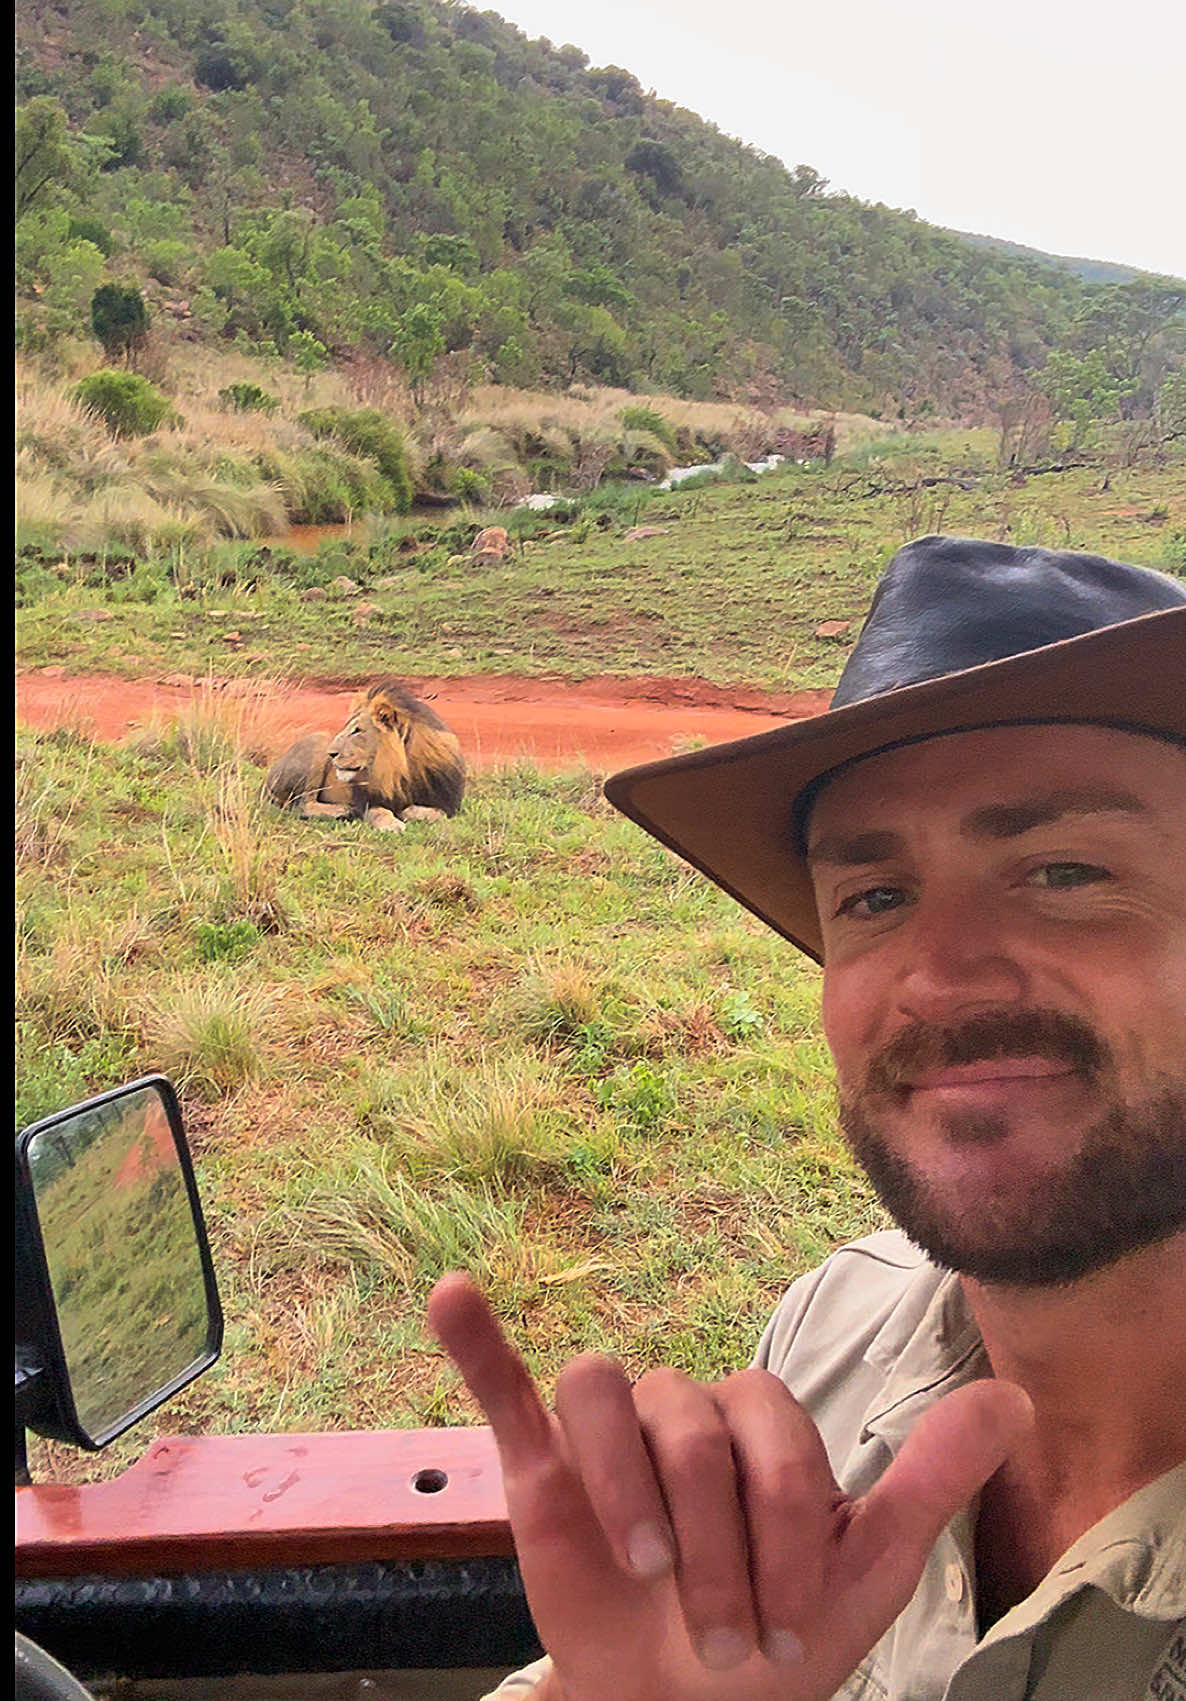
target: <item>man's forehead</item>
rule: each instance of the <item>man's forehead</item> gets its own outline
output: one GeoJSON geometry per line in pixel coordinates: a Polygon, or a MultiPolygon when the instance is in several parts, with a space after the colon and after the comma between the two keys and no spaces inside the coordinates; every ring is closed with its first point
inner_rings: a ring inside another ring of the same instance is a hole
{"type": "MultiPolygon", "coordinates": [[[[876,857],[873,839],[883,836],[891,819],[921,820],[958,813],[962,829],[976,837],[1007,838],[1065,814],[1119,814],[1136,818],[1149,814],[1168,789],[1186,808],[1186,750],[1162,738],[1118,728],[1076,724],[1043,723],[995,726],[943,734],[877,752],[841,770],[822,786],[813,806],[806,834],[809,861],[828,860],[836,834],[870,841],[866,848],[876,857]]],[[[854,860],[852,845],[842,859],[854,860]]]]}

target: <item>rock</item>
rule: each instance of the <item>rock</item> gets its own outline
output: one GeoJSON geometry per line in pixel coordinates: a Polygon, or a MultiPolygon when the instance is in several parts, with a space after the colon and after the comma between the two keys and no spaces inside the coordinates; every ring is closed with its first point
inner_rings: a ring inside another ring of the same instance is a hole
{"type": "Polygon", "coordinates": [[[380,606],[372,602],[363,601],[357,604],[352,611],[352,619],[355,625],[360,627],[365,625],[375,616],[381,613],[380,606]]]}
{"type": "Polygon", "coordinates": [[[632,529],[624,535],[624,541],[631,542],[643,540],[668,534],[670,528],[665,526],[640,526],[632,529]]]}
{"type": "Polygon", "coordinates": [[[479,532],[470,546],[470,557],[476,565],[497,565],[503,561],[510,547],[507,529],[500,527],[487,527],[479,532]]]}
{"type": "Polygon", "coordinates": [[[552,494],[546,493],[533,493],[524,498],[515,506],[536,511],[544,511],[553,507],[559,502],[560,498],[552,494]]]}
{"type": "Polygon", "coordinates": [[[39,670],[41,677],[48,678],[59,678],[64,677],[66,671],[64,667],[59,665],[50,665],[39,670]]]}
{"type": "Polygon", "coordinates": [[[830,620],[822,623],[815,628],[814,637],[821,639],[833,639],[840,638],[850,630],[852,622],[848,620],[830,620]]]}
{"type": "Polygon", "coordinates": [[[312,603],[326,600],[328,593],[323,587],[311,586],[301,592],[299,599],[302,603],[312,603]]]}
{"type": "Polygon", "coordinates": [[[329,589],[343,596],[354,595],[360,590],[356,582],[343,574],[330,581],[329,589]]]}
{"type": "Polygon", "coordinates": [[[242,634],[235,630],[224,633],[224,642],[232,647],[238,647],[242,642],[242,634]]]}

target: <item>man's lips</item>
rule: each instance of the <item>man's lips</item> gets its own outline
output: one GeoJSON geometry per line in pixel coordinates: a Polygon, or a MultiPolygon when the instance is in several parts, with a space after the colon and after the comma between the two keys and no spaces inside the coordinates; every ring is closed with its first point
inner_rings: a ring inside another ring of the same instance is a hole
{"type": "Polygon", "coordinates": [[[1077,1073],[1076,1069],[1065,1061],[1033,1057],[991,1059],[922,1071],[903,1083],[903,1090],[909,1092],[975,1093],[979,1091],[1036,1085],[1063,1080],[1077,1073]]]}

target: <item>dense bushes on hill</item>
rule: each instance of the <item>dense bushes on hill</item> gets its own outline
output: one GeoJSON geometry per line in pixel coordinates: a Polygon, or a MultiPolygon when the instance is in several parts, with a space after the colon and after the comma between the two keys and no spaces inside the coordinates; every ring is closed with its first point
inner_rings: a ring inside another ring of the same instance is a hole
{"type": "MultiPolygon", "coordinates": [[[[1101,338],[1088,312],[1107,293],[1039,264],[976,248],[905,215],[834,193],[812,167],[787,168],[644,90],[620,67],[591,68],[580,50],[530,40],[492,13],[422,0],[25,0],[20,38],[22,113],[18,149],[19,266],[25,347],[37,349],[79,328],[96,285],[131,271],[184,294],[189,333],[285,355],[296,338],[334,354],[393,352],[416,385],[439,353],[459,353],[493,381],[522,386],[590,381],[702,398],[805,399],[911,419],[929,412],[982,413],[1062,344],[1101,338]]],[[[1132,407],[1150,404],[1170,348],[1162,328],[1173,305],[1142,343],[1132,407]]]]}

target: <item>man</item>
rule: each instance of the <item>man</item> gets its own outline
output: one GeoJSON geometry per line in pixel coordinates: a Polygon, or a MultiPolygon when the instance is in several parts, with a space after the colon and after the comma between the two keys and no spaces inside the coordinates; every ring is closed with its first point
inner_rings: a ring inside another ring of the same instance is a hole
{"type": "Polygon", "coordinates": [[[447,1277],[431,1299],[430,1320],[489,1416],[499,1445],[520,1567],[547,1659],[499,1691],[549,1701],[1159,1701],[1186,1696],[1186,588],[1157,574],[1092,557],[928,537],[897,552],[825,717],[618,776],[607,789],[614,802],[824,965],[823,1012],[848,1139],[902,1229],[844,1247],[782,1300],[751,1369],[711,1386],[659,1369],[631,1388],[616,1363],[588,1354],[561,1373],[552,1417],[468,1279],[447,1277]]]}

